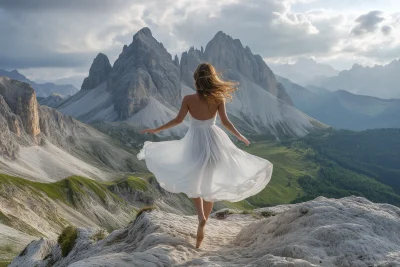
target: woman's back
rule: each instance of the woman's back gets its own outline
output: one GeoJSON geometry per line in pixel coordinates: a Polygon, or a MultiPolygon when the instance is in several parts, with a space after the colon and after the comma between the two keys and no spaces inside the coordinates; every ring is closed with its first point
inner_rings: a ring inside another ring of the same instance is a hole
{"type": "Polygon", "coordinates": [[[190,95],[186,96],[188,108],[189,108],[189,112],[191,116],[198,120],[208,120],[215,117],[218,110],[218,104],[209,105],[206,101],[204,101],[197,93],[190,95]]]}

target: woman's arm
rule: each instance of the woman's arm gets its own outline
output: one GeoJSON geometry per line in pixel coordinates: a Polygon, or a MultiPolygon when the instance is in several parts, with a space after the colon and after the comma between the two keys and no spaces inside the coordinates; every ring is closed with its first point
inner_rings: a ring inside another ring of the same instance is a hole
{"type": "Polygon", "coordinates": [[[222,125],[226,128],[240,140],[246,144],[247,147],[250,143],[247,139],[247,138],[240,134],[240,133],[230,121],[228,118],[226,113],[225,102],[221,102],[219,105],[218,109],[218,113],[221,120],[222,125]]]}
{"type": "Polygon", "coordinates": [[[156,133],[173,127],[182,123],[184,119],[187,114],[188,110],[189,110],[187,97],[185,96],[182,101],[181,107],[179,113],[178,113],[176,118],[173,119],[167,123],[157,128],[153,129],[147,129],[143,130],[140,132],[141,134],[146,133],[156,133]]]}

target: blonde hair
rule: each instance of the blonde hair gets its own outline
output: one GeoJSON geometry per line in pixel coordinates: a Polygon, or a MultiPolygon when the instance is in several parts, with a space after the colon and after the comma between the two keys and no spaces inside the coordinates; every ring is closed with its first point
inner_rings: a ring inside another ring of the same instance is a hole
{"type": "Polygon", "coordinates": [[[208,63],[201,63],[196,69],[194,73],[195,86],[198,94],[203,99],[210,105],[218,104],[225,100],[232,100],[232,93],[237,90],[238,83],[231,81],[224,81],[216,71],[212,64],[208,63]]]}

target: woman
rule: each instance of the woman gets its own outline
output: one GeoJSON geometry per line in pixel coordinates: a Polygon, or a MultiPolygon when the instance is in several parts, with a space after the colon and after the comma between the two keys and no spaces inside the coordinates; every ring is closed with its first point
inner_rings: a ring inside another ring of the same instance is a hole
{"type": "Polygon", "coordinates": [[[156,177],[161,187],[170,192],[177,193],[184,193],[193,199],[199,221],[195,248],[199,248],[204,237],[204,228],[213,207],[213,202],[224,200],[236,202],[256,194],[264,188],[270,180],[272,172],[272,165],[269,161],[247,153],[236,147],[225,132],[215,125],[217,112],[223,126],[248,146],[250,142],[242,135],[238,131],[226,116],[225,101],[232,99],[232,93],[237,90],[236,83],[222,80],[216,72],[214,67],[208,63],[201,63],[194,73],[196,93],[184,97],[180,110],[176,118],[157,128],[144,130],[140,133],[156,133],[181,124],[189,111],[191,121],[189,129],[185,136],[180,140],[160,142],[145,142],[144,146],[138,155],[138,159],[145,159],[147,167],[156,177]]]}

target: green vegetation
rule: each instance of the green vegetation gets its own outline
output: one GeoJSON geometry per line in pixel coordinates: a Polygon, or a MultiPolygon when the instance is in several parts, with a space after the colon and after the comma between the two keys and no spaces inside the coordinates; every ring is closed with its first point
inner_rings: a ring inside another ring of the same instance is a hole
{"type": "Polygon", "coordinates": [[[126,177],[128,178],[124,178],[108,184],[108,188],[111,189],[115,188],[116,187],[130,188],[135,190],[139,190],[144,192],[148,190],[148,181],[145,180],[137,177],[131,176],[126,177]]]}
{"type": "Polygon", "coordinates": [[[78,238],[78,229],[72,226],[69,226],[63,230],[57,241],[61,248],[63,258],[64,257],[66,257],[70,252],[74,246],[77,238],[78,238]]]}
{"type": "MultiPolygon", "coordinates": [[[[40,196],[44,194],[54,200],[58,200],[72,206],[77,206],[83,197],[86,195],[99,200],[106,205],[108,197],[116,202],[123,202],[122,198],[121,198],[109,190],[112,188],[118,186],[128,186],[135,190],[146,191],[148,184],[147,180],[132,176],[112,182],[100,182],[88,178],[77,176],[72,176],[57,182],[49,183],[34,182],[25,179],[4,174],[0,174],[0,184],[16,186],[22,189],[27,189],[40,196]]],[[[5,222],[10,219],[0,212],[0,222],[5,222]]]]}
{"type": "Polygon", "coordinates": [[[267,159],[274,164],[273,175],[271,180],[267,187],[258,194],[247,199],[249,203],[255,206],[271,206],[279,204],[290,203],[299,197],[304,195],[304,191],[298,183],[299,176],[300,177],[307,174],[315,176],[318,171],[318,166],[304,157],[305,151],[295,151],[279,144],[275,142],[261,142],[255,143],[248,147],[240,146],[250,153],[267,159]]]}
{"type": "Polygon", "coordinates": [[[107,232],[105,230],[101,229],[97,231],[91,238],[93,241],[97,242],[104,239],[107,235],[107,232]]]}
{"type": "Polygon", "coordinates": [[[0,267],[6,267],[10,265],[12,263],[10,262],[0,262],[0,267]]]}
{"type": "Polygon", "coordinates": [[[242,147],[249,152],[269,160],[274,164],[273,176],[268,186],[258,194],[248,199],[250,204],[258,206],[268,206],[287,203],[295,203],[310,200],[320,196],[338,198],[353,195],[366,197],[370,201],[388,203],[400,206],[400,152],[400,129],[387,129],[373,130],[361,132],[339,131],[329,129],[298,139],[288,140],[281,142],[264,142],[254,143],[249,147],[242,147]]]}
{"type": "Polygon", "coordinates": [[[308,136],[300,141],[305,145],[312,147],[318,154],[313,160],[320,161],[324,158],[330,159],[342,167],[367,176],[375,178],[379,181],[393,188],[396,193],[400,194],[400,129],[381,129],[356,132],[345,130],[335,131],[331,129],[323,132],[308,136]]]}

